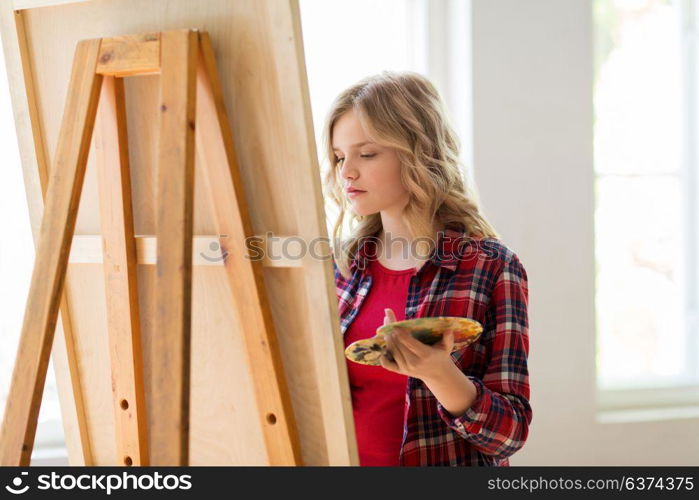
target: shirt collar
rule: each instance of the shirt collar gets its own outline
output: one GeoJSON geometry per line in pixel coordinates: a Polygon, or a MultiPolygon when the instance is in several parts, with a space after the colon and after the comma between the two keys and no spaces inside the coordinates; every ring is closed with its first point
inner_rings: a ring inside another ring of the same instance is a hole
{"type": "MultiPolygon", "coordinates": [[[[458,264],[458,258],[457,251],[459,246],[459,242],[465,238],[465,233],[456,229],[448,228],[443,231],[439,231],[437,244],[431,254],[427,264],[431,264],[454,271],[458,264]]],[[[363,238],[359,245],[350,268],[355,268],[361,263],[363,269],[367,269],[369,263],[367,253],[374,248],[375,242],[373,238],[363,238]]],[[[426,267],[423,265],[420,271],[426,267]]]]}

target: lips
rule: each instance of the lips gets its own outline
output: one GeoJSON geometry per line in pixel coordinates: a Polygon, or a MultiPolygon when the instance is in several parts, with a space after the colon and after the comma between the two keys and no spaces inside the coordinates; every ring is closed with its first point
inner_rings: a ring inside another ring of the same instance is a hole
{"type": "Polygon", "coordinates": [[[347,194],[359,193],[363,193],[367,191],[357,189],[355,188],[349,188],[347,189],[346,190],[347,194]]]}

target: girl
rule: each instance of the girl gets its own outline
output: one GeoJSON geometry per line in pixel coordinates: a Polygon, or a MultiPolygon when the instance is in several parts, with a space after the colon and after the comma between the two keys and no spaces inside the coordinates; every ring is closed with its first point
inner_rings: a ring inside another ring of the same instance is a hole
{"type": "Polygon", "coordinates": [[[387,351],[378,367],[347,362],[360,464],[368,466],[422,465],[472,465],[509,466],[509,457],[524,445],[532,418],[528,377],[528,288],[526,272],[516,254],[499,241],[497,233],[485,219],[464,180],[458,163],[459,142],[447,120],[441,97],[429,80],[414,72],[385,72],[362,80],[340,94],[333,103],[323,131],[330,167],[324,183],[328,196],[341,208],[333,232],[333,259],[344,347],[358,339],[373,337],[381,324],[412,318],[436,316],[464,316],[480,322],[484,328],[478,341],[452,353],[453,332],[447,331],[439,343],[428,347],[402,330],[387,339],[387,351]],[[343,239],[343,220],[348,215],[351,234],[343,239]]]}

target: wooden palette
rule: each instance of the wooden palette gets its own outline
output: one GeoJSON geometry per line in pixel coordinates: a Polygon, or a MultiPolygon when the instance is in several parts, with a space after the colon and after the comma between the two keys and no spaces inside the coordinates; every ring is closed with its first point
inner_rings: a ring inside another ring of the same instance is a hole
{"type": "Polygon", "coordinates": [[[443,333],[449,329],[454,329],[454,344],[452,352],[475,342],[479,337],[483,329],[480,323],[469,318],[443,316],[439,317],[430,317],[399,321],[384,325],[377,329],[376,336],[356,341],[345,348],[345,356],[350,360],[361,364],[372,365],[380,365],[379,359],[386,350],[385,335],[393,332],[400,328],[408,330],[414,338],[428,345],[436,344],[442,337],[443,333]]]}

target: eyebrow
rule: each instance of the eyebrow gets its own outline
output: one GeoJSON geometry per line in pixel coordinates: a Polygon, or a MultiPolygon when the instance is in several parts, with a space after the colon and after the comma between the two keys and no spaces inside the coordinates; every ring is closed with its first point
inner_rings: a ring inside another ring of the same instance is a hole
{"type": "MultiPolygon", "coordinates": [[[[365,141],[363,142],[351,145],[350,147],[358,147],[367,144],[375,144],[374,142],[370,141],[365,141]]],[[[338,151],[338,148],[334,147],[333,146],[333,151],[338,151]]]]}

